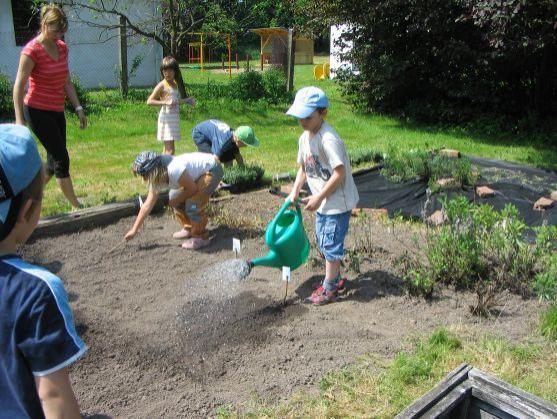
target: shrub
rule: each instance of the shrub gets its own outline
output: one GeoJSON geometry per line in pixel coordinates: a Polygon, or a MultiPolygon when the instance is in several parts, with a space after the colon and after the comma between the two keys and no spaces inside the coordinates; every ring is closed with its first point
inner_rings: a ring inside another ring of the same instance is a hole
{"type": "Polygon", "coordinates": [[[402,182],[419,178],[425,179],[429,179],[429,171],[427,162],[430,157],[431,153],[417,150],[405,151],[403,152],[390,148],[384,160],[384,166],[380,173],[390,181],[396,183],[402,182]]]}
{"type": "Polygon", "coordinates": [[[435,181],[444,178],[450,178],[454,179],[456,185],[474,185],[479,176],[479,170],[473,166],[469,158],[463,157],[457,159],[422,151],[413,150],[409,151],[399,151],[391,148],[384,159],[384,166],[380,173],[390,181],[396,183],[417,179],[421,179],[427,182],[434,193],[441,187],[435,181]]]}
{"type": "Polygon", "coordinates": [[[265,97],[269,103],[275,104],[291,102],[292,98],[292,92],[286,92],[286,78],[283,72],[277,69],[272,68],[263,72],[263,81],[265,93],[265,97]]]}
{"type": "MultiPolygon", "coordinates": [[[[74,87],[79,101],[82,107],[87,110],[88,98],[88,93],[81,83],[81,82],[77,75],[71,73],[71,81],[74,87]]],[[[65,107],[67,111],[74,112],[73,106],[67,99],[65,107]]]]}
{"type": "Polygon", "coordinates": [[[384,157],[383,153],[379,151],[368,148],[357,148],[349,153],[350,163],[353,167],[360,164],[372,162],[377,163],[383,161],[384,157]]]}
{"type": "Polygon", "coordinates": [[[245,165],[243,166],[234,166],[229,168],[225,168],[223,179],[223,182],[231,185],[230,192],[240,192],[260,186],[263,178],[264,169],[256,165],[245,165]]]}
{"type": "Polygon", "coordinates": [[[553,340],[557,340],[557,305],[553,305],[540,315],[540,326],[539,324],[541,334],[549,339],[553,340]]]}
{"type": "Polygon", "coordinates": [[[12,86],[10,81],[7,75],[0,73],[0,120],[14,119],[14,110],[13,106],[12,93],[12,86]]]}
{"type": "Polygon", "coordinates": [[[265,97],[265,89],[263,77],[259,72],[251,71],[245,71],[247,72],[240,73],[229,82],[229,93],[230,97],[236,99],[244,101],[256,101],[265,97]]]}
{"type": "Polygon", "coordinates": [[[529,294],[534,290],[549,297],[555,292],[555,256],[553,252],[554,241],[557,236],[557,230],[554,226],[537,229],[537,241],[532,244],[526,240],[525,233],[528,227],[518,216],[518,210],[510,203],[500,213],[488,205],[476,205],[467,201],[463,196],[449,201],[443,200],[443,209],[447,218],[447,224],[428,231],[424,250],[416,258],[404,260],[402,265],[403,279],[412,293],[430,297],[438,284],[445,284],[474,291],[477,296],[477,303],[471,309],[474,314],[486,315],[500,303],[501,296],[507,291],[524,294],[529,294]]]}

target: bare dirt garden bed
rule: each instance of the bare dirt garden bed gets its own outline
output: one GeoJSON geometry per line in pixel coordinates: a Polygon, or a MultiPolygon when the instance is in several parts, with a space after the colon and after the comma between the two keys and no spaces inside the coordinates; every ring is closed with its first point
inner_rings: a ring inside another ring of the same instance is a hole
{"type": "MultiPolygon", "coordinates": [[[[439,325],[462,324],[518,340],[528,337],[537,320],[538,302],[510,295],[498,316],[484,321],[468,313],[473,295],[446,290],[432,302],[407,297],[396,273],[395,260],[408,246],[414,246],[411,227],[376,221],[373,231],[374,257],[362,266],[362,275],[349,274],[348,291],[341,301],[320,308],[302,303],[323,273],[323,268],[310,263],[295,271],[286,304],[282,305],[285,285],[278,270],[256,267],[248,278],[237,282],[214,267],[235,255],[231,251],[233,236],[242,239],[242,257],[248,259],[268,253],[263,240],[264,228],[282,202],[264,190],[232,197],[214,205],[214,239],[210,247],[200,252],[186,252],[170,236],[177,226],[168,213],[150,217],[140,235],[129,244],[117,246],[134,219],[126,218],[106,227],[33,241],[22,249],[25,258],[45,266],[62,278],[68,291],[78,330],[91,350],[71,368],[72,378],[83,412],[91,417],[203,417],[212,416],[218,406],[234,403],[239,409],[255,397],[286,399],[295,391],[316,391],[316,383],[324,373],[338,368],[369,352],[390,356],[410,345],[410,338],[430,332],[439,325]]],[[[313,217],[305,214],[310,237],[313,229],[313,217]]]]}

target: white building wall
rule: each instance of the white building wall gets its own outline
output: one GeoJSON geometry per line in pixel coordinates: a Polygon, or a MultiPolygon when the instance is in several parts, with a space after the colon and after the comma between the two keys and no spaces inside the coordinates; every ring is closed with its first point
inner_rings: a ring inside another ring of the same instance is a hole
{"type": "Polygon", "coordinates": [[[331,79],[335,77],[336,70],[343,69],[354,70],[354,66],[351,62],[341,59],[340,56],[341,54],[346,53],[350,51],[352,47],[352,42],[345,42],[346,45],[342,48],[337,44],[341,38],[343,33],[348,29],[348,25],[339,25],[330,27],[330,75],[331,79]]]}
{"type": "MultiPolygon", "coordinates": [[[[119,49],[118,29],[112,29],[107,31],[87,25],[78,21],[73,10],[66,10],[69,22],[69,27],[65,37],[69,50],[69,60],[70,72],[78,76],[83,86],[87,88],[108,87],[118,87],[119,49]]],[[[135,72],[129,79],[130,86],[151,86],[157,83],[160,79],[159,67],[162,56],[162,49],[160,45],[149,39],[143,40],[136,38],[130,38],[128,42],[128,66],[130,70],[134,57],[141,57],[141,63],[135,72]]],[[[14,81],[22,47],[15,44],[11,4],[11,0],[0,0],[0,70],[14,81]]],[[[144,19],[155,14],[155,10],[149,10],[145,3],[141,3],[130,1],[130,6],[126,11],[131,19],[144,19]]],[[[113,20],[92,19],[90,14],[80,11],[80,17],[101,23],[117,24],[117,16],[108,18],[113,20]]]]}

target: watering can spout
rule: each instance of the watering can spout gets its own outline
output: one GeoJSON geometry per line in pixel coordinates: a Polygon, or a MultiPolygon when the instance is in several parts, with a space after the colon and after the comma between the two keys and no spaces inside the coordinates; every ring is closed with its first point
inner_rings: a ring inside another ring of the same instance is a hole
{"type": "Polygon", "coordinates": [[[254,259],[249,262],[250,267],[258,266],[277,267],[282,267],[281,260],[278,254],[271,250],[266,256],[259,257],[254,259]]]}

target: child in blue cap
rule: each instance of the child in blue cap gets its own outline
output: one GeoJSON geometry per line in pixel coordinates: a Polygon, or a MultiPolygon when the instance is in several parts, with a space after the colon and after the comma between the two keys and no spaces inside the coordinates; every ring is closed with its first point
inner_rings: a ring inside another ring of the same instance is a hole
{"type": "Polygon", "coordinates": [[[16,253],[17,247],[26,242],[37,225],[40,216],[44,178],[44,173],[38,150],[29,130],[24,126],[12,124],[1,124],[0,129],[0,351],[2,359],[0,366],[0,417],[19,418],[63,417],[80,418],[79,406],[71,386],[67,367],[84,354],[87,348],[76,332],[66,292],[60,279],[45,269],[25,262],[16,253]]]}
{"type": "Polygon", "coordinates": [[[335,301],[339,293],[344,291],[344,282],[340,276],[340,267],[344,252],[344,242],[348,229],[351,212],[357,205],[359,197],[352,175],[349,159],[343,142],[336,131],[324,120],[329,104],[327,96],[321,89],[312,86],[300,89],[297,93],[294,102],[286,114],[297,118],[304,131],[299,138],[299,142],[297,162],[300,166],[291,193],[287,199],[294,202],[305,182],[309,185],[311,196],[302,200],[305,204],[305,210],[316,211],[316,237],[318,246],[326,261],[326,271],[323,281],[308,299],[313,304],[320,305],[335,301]]]}

